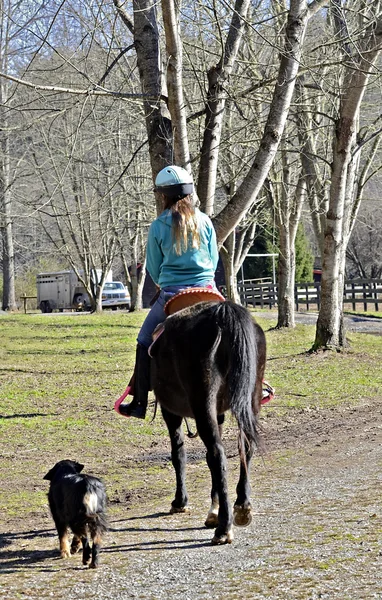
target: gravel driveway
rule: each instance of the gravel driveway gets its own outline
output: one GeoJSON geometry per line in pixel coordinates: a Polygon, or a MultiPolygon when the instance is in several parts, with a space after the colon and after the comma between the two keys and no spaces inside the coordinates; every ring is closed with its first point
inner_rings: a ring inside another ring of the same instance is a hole
{"type": "MultiPolygon", "coordinates": [[[[378,335],[382,335],[382,318],[363,316],[359,314],[357,315],[345,315],[344,319],[346,330],[361,333],[372,333],[378,335]]],[[[316,325],[318,316],[318,312],[308,311],[306,312],[295,312],[295,320],[296,324],[316,325]]],[[[266,311],[257,314],[263,319],[278,319],[274,312],[264,312],[266,311]]],[[[255,318],[256,316],[256,312],[254,312],[255,318]]]]}
{"type": "MultiPolygon", "coordinates": [[[[85,570],[78,555],[65,562],[57,558],[57,543],[49,515],[35,515],[33,528],[19,519],[2,538],[2,573],[0,577],[0,598],[6,600],[47,598],[66,599],[122,600],[127,598],[189,600],[209,598],[230,600],[247,598],[262,599],[382,599],[382,522],[381,499],[382,435],[382,397],[371,405],[296,413],[290,420],[281,420],[264,411],[262,423],[267,451],[264,457],[257,457],[252,467],[254,518],[249,528],[235,530],[235,539],[232,545],[214,547],[209,544],[213,533],[202,526],[209,504],[209,476],[204,461],[192,460],[188,466],[189,491],[192,510],[190,515],[168,515],[172,486],[168,497],[157,499],[143,498],[142,503],[129,510],[124,506],[112,505],[110,509],[111,528],[101,554],[101,565],[98,571],[85,570]]],[[[238,458],[230,441],[228,445],[230,484],[233,499],[238,474],[238,458]]],[[[202,449],[197,440],[187,440],[188,447],[201,457],[202,449]]]]}

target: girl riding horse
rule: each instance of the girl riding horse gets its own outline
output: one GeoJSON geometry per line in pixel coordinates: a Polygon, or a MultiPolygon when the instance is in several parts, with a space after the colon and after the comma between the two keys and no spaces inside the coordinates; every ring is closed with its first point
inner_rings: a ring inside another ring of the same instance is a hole
{"type": "Polygon", "coordinates": [[[148,349],[152,342],[152,334],[156,326],[165,320],[164,306],[169,295],[193,287],[208,287],[215,290],[214,276],[218,261],[218,251],[215,232],[210,218],[194,206],[191,195],[194,189],[192,176],[183,168],[172,165],[160,170],[155,181],[155,190],[162,195],[164,211],[150,226],[147,245],[147,270],[160,291],[159,295],[146,318],[138,335],[133,390],[133,400],[128,404],[121,404],[118,409],[121,415],[145,419],[150,385],[150,360],[148,349]]]}

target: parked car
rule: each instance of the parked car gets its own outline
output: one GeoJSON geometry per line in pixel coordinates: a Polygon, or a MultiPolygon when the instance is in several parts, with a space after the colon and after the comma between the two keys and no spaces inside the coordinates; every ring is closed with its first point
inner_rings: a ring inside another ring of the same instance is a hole
{"type": "Polygon", "coordinates": [[[130,297],[129,293],[127,289],[122,282],[113,281],[111,282],[105,282],[102,295],[102,307],[107,308],[111,307],[116,309],[117,307],[130,308],[130,297]]]}

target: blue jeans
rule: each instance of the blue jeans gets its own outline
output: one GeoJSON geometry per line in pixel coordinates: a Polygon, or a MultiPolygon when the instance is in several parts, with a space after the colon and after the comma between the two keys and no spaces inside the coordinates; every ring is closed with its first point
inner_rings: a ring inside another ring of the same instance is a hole
{"type": "Polygon", "coordinates": [[[164,311],[164,306],[171,296],[185,289],[192,287],[203,287],[212,284],[215,290],[215,282],[208,281],[203,284],[194,285],[186,286],[188,285],[174,286],[170,286],[161,290],[158,298],[149,312],[142,326],[137,338],[138,343],[148,348],[152,342],[152,334],[156,326],[161,323],[166,319],[166,315],[164,311]]]}

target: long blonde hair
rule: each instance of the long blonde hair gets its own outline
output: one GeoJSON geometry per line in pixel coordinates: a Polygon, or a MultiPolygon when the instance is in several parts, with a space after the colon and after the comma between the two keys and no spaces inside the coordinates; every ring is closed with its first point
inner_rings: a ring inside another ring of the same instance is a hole
{"type": "Polygon", "coordinates": [[[170,210],[172,217],[172,231],[174,242],[174,248],[177,255],[179,255],[191,248],[196,249],[200,247],[200,234],[195,209],[192,203],[191,197],[189,195],[181,199],[175,200],[165,196],[164,208],[170,210]]]}

